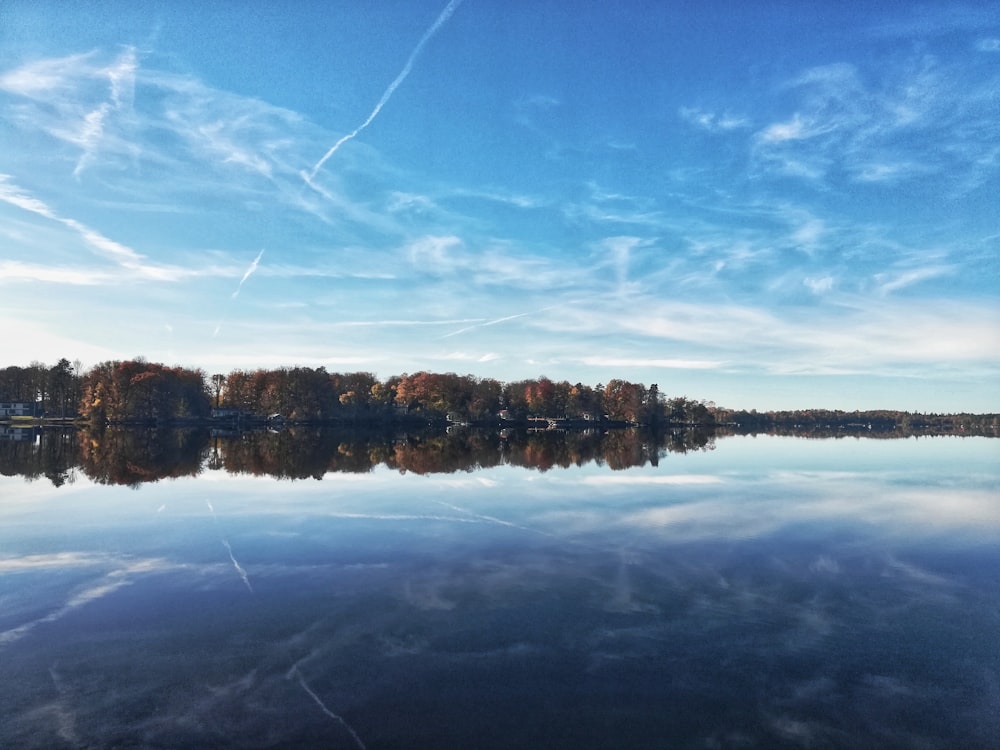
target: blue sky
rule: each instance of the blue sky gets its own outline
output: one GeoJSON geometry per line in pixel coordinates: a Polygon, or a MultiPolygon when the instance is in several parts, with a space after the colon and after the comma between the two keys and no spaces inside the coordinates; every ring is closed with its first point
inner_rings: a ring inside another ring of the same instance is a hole
{"type": "Polygon", "coordinates": [[[4,332],[3,365],[79,358],[84,365],[136,356],[223,373],[235,368],[305,365],[389,375],[428,369],[516,380],[541,375],[594,385],[618,377],[660,386],[661,391],[743,408],[805,407],[996,411],[1000,408],[1000,10],[996,3],[681,2],[212,2],[60,3],[16,0],[0,7],[0,327],[4,332]]]}

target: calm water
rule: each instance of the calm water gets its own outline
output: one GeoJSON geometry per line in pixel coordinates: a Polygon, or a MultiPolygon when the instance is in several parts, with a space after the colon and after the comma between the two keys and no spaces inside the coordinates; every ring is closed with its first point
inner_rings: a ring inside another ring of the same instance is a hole
{"type": "Polygon", "coordinates": [[[759,437],[719,439],[714,450],[663,455],[657,463],[617,471],[600,461],[544,471],[503,464],[480,470],[419,474],[386,468],[291,481],[206,468],[198,475],[130,487],[96,484],[80,471],[59,488],[45,479],[0,478],[0,747],[657,748],[1000,748],[1000,441],[987,439],[817,440],[759,437]]]}

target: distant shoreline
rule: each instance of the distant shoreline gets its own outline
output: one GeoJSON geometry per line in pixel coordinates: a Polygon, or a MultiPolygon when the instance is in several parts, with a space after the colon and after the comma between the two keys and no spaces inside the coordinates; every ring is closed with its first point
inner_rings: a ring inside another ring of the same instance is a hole
{"type": "Polygon", "coordinates": [[[794,421],[793,417],[769,412],[763,420],[758,412],[751,424],[736,422],[723,423],[661,422],[654,426],[619,420],[584,420],[531,418],[518,420],[489,419],[455,422],[446,419],[415,416],[386,419],[254,419],[238,420],[222,417],[196,417],[161,420],[149,419],[107,420],[99,425],[80,417],[26,417],[0,418],[0,428],[7,430],[27,430],[57,428],[91,431],[110,429],[146,430],[209,430],[218,435],[235,435],[266,430],[309,429],[343,433],[366,432],[376,433],[397,430],[433,433],[470,429],[485,432],[523,431],[534,432],[563,432],[612,431],[632,429],[657,434],[687,431],[700,431],[717,436],[765,435],[803,437],[845,437],[894,438],[927,436],[1000,437],[1000,429],[994,415],[931,415],[909,414],[906,424],[886,418],[884,412],[850,413],[851,421],[818,421],[808,424],[794,421]]]}
{"type": "Polygon", "coordinates": [[[380,379],[370,372],[330,372],[321,366],[229,371],[227,375],[140,359],[103,361],[86,371],[64,358],[50,368],[41,363],[0,368],[0,426],[85,423],[94,429],[118,424],[145,427],[197,426],[239,430],[260,427],[313,426],[386,428],[461,427],[582,430],[639,427],[658,432],[689,428],[718,429],[744,433],[783,432],[873,434],[960,434],[1000,435],[1000,413],[924,413],[885,409],[852,410],[811,409],[758,411],[717,406],[714,402],[664,393],[656,383],[648,385],[617,378],[594,385],[552,380],[544,376],[511,382],[469,375],[423,371],[380,379]]]}

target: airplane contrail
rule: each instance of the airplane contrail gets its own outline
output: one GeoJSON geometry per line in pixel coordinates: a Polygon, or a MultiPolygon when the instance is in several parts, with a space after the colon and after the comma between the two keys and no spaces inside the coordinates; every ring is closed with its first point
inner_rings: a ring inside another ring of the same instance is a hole
{"type": "Polygon", "coordinates": [[[451,16],[463,0],[451,0],[438,17],[421,38],[410,54],[402,70],[387,88],[367,119],[351,132],[340,138],[324,155],[309,172],[302,171],[301,175],[308,184],[312,185],[312,181],[328,159],[345,143],[354,138],[362,131],[370,125],[397,89],[409,75],[416,60],[425,45],[451,16]]]}
{"type": "Polygon", "coordinates": [[[575,303],[572,301],[546,306],[536,310],[520,313],[510,315],[486,321],[487,322],[476,323],[441,336],[439,338],[443,339],[448,338],[465,333],[471,330],[497,325],[512,320],[536,314],[575,303]]]}
{"type": "Polygon", "coordinates": [[[243,275],[235,291],[233,292],[232,297],[234,299],[238,296],[244,284],[248,279],[257,269],[264,254],[265,250],[261,249],[257,256],[252,262],[243,275]]]}
{"type": "Polygon", "coordinates": [[[228,312],[233,300],[237,298],[244,284],[257,270],[264,254],[265,250],[262,248],[256,257],[251,263],[244,273],[226,305],[222,317],[217,323],[212,335],[213,338],[217,337],[221,330],[224,323],[228,316],[228,312]]]}
{"type": "Polygon", "coordinates": [[[477,328],[486,327],[533,314],[532,312],[526,312],[507,316],[468,326],[444,335],[439,338],[448,338],[461,334],[477,328]]]}

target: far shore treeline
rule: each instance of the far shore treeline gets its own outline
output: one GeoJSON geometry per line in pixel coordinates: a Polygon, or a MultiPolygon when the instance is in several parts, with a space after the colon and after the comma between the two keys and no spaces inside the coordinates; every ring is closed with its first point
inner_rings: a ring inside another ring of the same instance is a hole
{"type": "MultiPolygon", "coordinates": [[[[752,432],[817,427],[997,435],[1000,418],[997,414],[925,414],[890,410],[846,411],[819,409],[762,412],[730,409],[705,401],[662,392],[657,384],[647,385],[616,378],[594,386],[543,377],[509,382],[470,375],[424,372],[396,375],[381,380],[369,372],[340,373],[302,366],[208,374],[204,371],[138,359],[102,362],[83,372],[80,363],[62,359],[50,367],[36,361],[26,367],[8,366],[0,370],[0,403],[29,405],[31,413],[18,415],[35,418],[78,420],[94,425],[124,423],[170,425],[236,420],[248,425],[267,419],[303,424],[386,424],[416,422],[463,422],[471,424],[530,424],[536,419],[563,426],[634,425],[656,429],[673,425],[726,426],[752,432]]],[[[11,415],[0,411],[0,420],[11,415]]]]}

